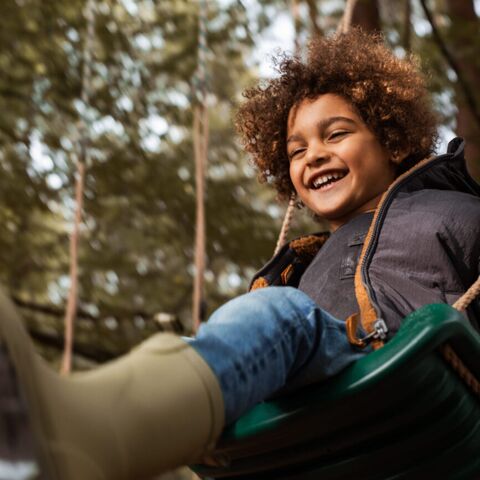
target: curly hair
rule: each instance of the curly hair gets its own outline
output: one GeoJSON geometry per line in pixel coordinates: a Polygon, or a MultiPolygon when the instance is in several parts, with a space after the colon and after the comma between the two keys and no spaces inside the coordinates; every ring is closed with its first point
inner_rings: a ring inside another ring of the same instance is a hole
{"type": "Polygon", "coordinates": [[[236,114],[236,127],[241,136],[245,150],[251,154],[253,162],[259,171],[260,180],[273,184],[281,198],[288,198],[294,190],[289,174],[289,163],[286,146],[287,122],[290,109],[306,98],[311,99],[326,93],[338,94],[349,101],[356,109],[367,126],[373,131],[381,145],[394,156],[408,153],[408,158],[401,163],[413,164],[432,153],[436,144],[438,119],[434,111],[425,80],[414,57],[410,56],[405,59],[398,59],[389,48],[384,45],[382,36],[375,34],[368,34],[357,28],[352,28],[348,33],[315,39],[309,45],[307,61],[282,54],[276,63],[279,76],[246,90],[243,94],[246,100],[236,114]]]}

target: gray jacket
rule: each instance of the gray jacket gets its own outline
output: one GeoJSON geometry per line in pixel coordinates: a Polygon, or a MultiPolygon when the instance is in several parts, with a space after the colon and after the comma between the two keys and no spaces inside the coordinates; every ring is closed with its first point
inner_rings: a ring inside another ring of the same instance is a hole
{"type": "MultiPolygon", "coordinates": [[[[380,318],[386,323],[389,338],[396,333],[403,318],[415,309],[430,303],[454,303],[480,275],[480,187],[467,172],[463,153],[465,144],[461,138],[450,141],[446,154],[421,161],[396,179],[385,194],[377,208],[362,249],[355,275],[355,293],[360,310],[359,314],[346,319],[351,342],[360,346],[364,343],[356,337],[358,323],[368,333],[372,333],[380,318]]],[[[327,237],[322,233],[296,239],[285,246],[254,278],[252,289],[267,285],[285,285],[298,286],[300,277],[327,237]]],[[[480,330],[480,298],[469,307],[467,314],[474,327],[480,330]]],[[[374,342],[374,346],[380,346],[382,342],[374,342]]]]}

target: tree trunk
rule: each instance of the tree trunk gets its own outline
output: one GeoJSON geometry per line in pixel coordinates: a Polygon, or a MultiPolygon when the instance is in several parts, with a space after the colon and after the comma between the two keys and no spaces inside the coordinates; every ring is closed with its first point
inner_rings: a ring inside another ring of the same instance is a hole
{"type": "Polygon", "coordinates": [[[357,0],[353,13],[352,18],[352,25],[359,26],[364,30],[370,32],[377,31],[377,32],[381,31],[381,25],[379,12],[377,0],[357,0]]]}
{"type": "Polygon", "coordinates": [[[310,22],[311,37],[319,36],[323,36],[323,32],[318,22],[319,13],[318,11],[317,0],[306,0],[306,4],[307,4],[310,22]]]}
{"type": "Polygon", "coordinates": [[[403,29],[401,33],[402,35],[402,44],[405,51],[409,52],[411,49],[412,24],[411,21],[411,0],[404,0],[403,24],[403,29]]]}
{"type": "MultiPolygon", "coordinates": [[[[480,108],[480,96],[476,87],[480,81],[480,64],[478,57],[480,52],[474,47],[479,44],[473,40],[479,37],[480,23],[475,13],[473,0],[447,0],[448,11],[452,21],[449,36],[449,42],[465,79],[473,93],[477,112],[480,108]]],[[[457,87],[457,104],[458,108],[456,132],[466,140],[466,154],[467,162],[470,172],[476,179],[480,181],[480,125],[463,96],[461,91],[457,87]]]]}

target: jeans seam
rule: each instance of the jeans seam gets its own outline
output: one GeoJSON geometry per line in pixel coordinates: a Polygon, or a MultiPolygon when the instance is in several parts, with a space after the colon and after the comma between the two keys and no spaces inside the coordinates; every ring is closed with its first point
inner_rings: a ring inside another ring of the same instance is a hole
{"type": "Polygon", "coordinates": [[[307,314],[302,316],[296,315],[298,320],[299,320],[303,329],[308,336],[309,332],[309,327],[308,329],[309,323],[307,319],[314,313],[317,308],[316,306],[310,306],[310,308],[307,314]]]}
{"type": "MultiPolygon", "coordinates": [[[[305,327],[303,323],[308,324],[307,318],[308,318],[312,315],[314,315],[317,309],[321,313],[322,320],[320,323],[320,327],[316,326],[314,329],[314,333],[317,338],[321,330],[331,330],[345,334],[345,331],[341,330],[340,325],[333,325],[324,321],[324,317],[325,313],[320,307],[319,309],[316,305],[311,307],[309,312],[304,318],[300,318],[303,327],[308,338],[308,328],[305,327]]],[[[303,363],[296,368],[295,374],[303,367],[309,363],[316,354],[316,348],[312,348],[309,355],[304,359],[303,363]]]]}
{"type": "MultiPolygon", "coordinates": [[[[292,331],[296,330],[295,325],[289,326],[288,330],[283,331],[280,337],[276,339],[275,343],[271,345],[268,351],[266,351],[254,360],[255,361],[248,366],[257,365],[261,362],[260,361],[265,359],[275,350],[277,350],[277,347],[289,336],[290,336],[292,331]]],[[[293,312],[293,319],[298,321],[305,333],[308,333],[307,329],[304,324],[304,317],[295,312],[293,312]]],[[[309,315],[313,312],[314,308],[311,308],[309,315]]],[[[287,375],[285,381],[287,380],[289,371],[286,371],[287,375]]]]}
{"type": "MultiPolygon", "coordinates": [[[[276,350],[279,345],[286,340],[287,336],[291,336],[292,331],[299,330],[295,327],[294,323],[292,327],[291,325],[286,331],[283,331],[281,336],[275,342],[270,348],[269,350],[264,352],[261,356],[256,358],[254,362],[250,364],[250,366],[259,364],[261,360],[268,358],[272,351],[276,350]]],[[[301,315],[294,311],[292,317],[293,320],[297,321],[306,336],[308,337],[308,321],[305,319],[315,312],[316,306],[311,306],[307,314],[305,315],[301,315]]],[[[280,389],[286,382],[291,372],[293,364],[289,369],[286,369],[286,374],[283,385],[279,386],[280,389]]],[[[308,359],[301,364],[303,365],[307,363],[308,359]]]]}

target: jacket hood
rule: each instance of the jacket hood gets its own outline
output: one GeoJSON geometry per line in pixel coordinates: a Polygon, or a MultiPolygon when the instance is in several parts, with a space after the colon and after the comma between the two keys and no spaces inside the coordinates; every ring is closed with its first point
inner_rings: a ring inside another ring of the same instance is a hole
{"type": "Polygon", "coordinates": [[[452,190],[475,195],[480,197],[480,186],[470,175],[467,169],[464,154],[465,141],[461,138],[457,137],[449,142],[446,153],[432,158],[419,168],[413,167],[410,174],[407,172],[405,179],[401,183],[401,191],[409,193],[415,191],[424,189],[447,190],[452,190]]]}

